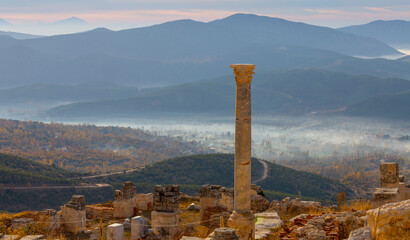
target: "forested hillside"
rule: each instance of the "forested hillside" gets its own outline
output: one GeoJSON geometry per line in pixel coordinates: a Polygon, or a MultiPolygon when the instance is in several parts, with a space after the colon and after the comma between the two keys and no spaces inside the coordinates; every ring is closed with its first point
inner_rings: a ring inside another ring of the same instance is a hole
{"type": "Polygon", "coordinates": [[[55,166],[51,166],[43,164],[37,163],[33,161],[7,154],[0,153],[0,184],[26,185],[31,184],[50,184],[48,183],[66,184],[71,183],[66,179],[72,177],[77,176],[80,174],[73,173],[55,166]]]}
{"type": "MultiPolygon", "coordinates": [[[[144,185],[151,187],[155,184],[184,184],[182,189],[189,190],[199,191],[199,187],[204,184],[213,184],[222,185],[228,187],[233,187],[234,171],[234,155],[230,154],[209,154],[205,155],[197,155],[177,158],[159,162],[151,166],[148,166],[140,171],[131,174],[112,177],[109,178],[108,182],[116,182],[133,181],[142,190],[144,185]]],[[[268,173],[268,177],[264,180],[256,183],[264,188],[268,192],[273,191],[283,193],[279,196],[296,195],[318,199],[322,201],[334,201],[336,194],[347,187],[333,180],[319,176],[320,175],[295,170],[272,163],[268,163],[269,168],[268,173]]],[[[252,179],[257,179],[262,176],[263,166],[257,159],[252,158],[252,179]]],[[[274,195],[268,196],[271,199],[276,197],[274,195]]],[[[347,193],[351,194],[351,191],[347,189],[347,193]]]]}
{"type": "Polygon", "coordinates": [[[167,137],[156,136],[138,129],[115,127],[98,127],[94,125],[81,125],[47,124],[39,122],[26,121],[0,120],[0,152],[7,153],[39,162],[50,165],[55,165],[69,170],[85,172],[103,172],[127,169],[142,166],[172,157],[204,152],[202,148],[194,142],[185,142],[167,137]]]}

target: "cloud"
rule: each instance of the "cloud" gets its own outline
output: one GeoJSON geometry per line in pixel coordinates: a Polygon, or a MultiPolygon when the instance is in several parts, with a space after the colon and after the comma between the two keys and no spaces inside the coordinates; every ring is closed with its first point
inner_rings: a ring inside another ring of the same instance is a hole
{"type": "Polygon", "coordinates": [[[392,10],[386,8],[372,7],[365,7],[365,9],[378,12],[392,12],[392,10]]]}

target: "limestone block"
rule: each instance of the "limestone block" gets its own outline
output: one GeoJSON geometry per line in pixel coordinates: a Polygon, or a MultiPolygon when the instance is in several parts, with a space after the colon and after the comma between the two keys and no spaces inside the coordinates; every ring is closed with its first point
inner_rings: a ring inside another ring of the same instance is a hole
{"type": "Polygon", "coordinates": [[[151,225],[153,230],[159,233],[164,236],[171,236],[175,233],[178,228],[178,224],[179,220],[178,216],[176,212],[164,212],[152,211],[151,214],[151,225]]]}
{"type": "Polygon", "coordinates": [[[114,218],[129,218],[135,216],[138,209],[136,200],[135,196],[132,198],[126,199],[122,199],[114,200],[113,204],[114,208],[113,213],[114,218]]]}
{"type": "Polygon", "coordinates": [[[386,187],[389,188],[391,187],[396,188],[398,187],[399,179],[399,167],[398,163],[383,163],[380,165],[381,181],[381,187],[384,188],[386,187]]]}
{"type": "Polygon", "coordinates": [[[153,209],[153,194],[151,193],[147,193],[149,194],[138,194],[136,195],[136,199],[137,205],[139,210],[144,211],[152,211],[153,209]]]}
{"type": "Polygon", "coordinates": [[[218,228],[214,230],[214,239],[217,240],[238,240],[239,238],[237,234],[236,233],[235,229],[229,228],[218,228]]]}
{"type": "Polygon", "coordinates": [[[372,237],[370,228],[368,226],[354,230],[350,233],[349,238],[346,240],[372,240],[372,237]]]}
{"type": "Polygon", "coordinates": [[[107,240],[123,240],[124,238],[124,227],[122,224],[116,223],[114,224],[112,224],[107,227],[107,240]]]}
{"type": "Polygon", "coordinates": [[[367,211],[367,221],[371,231],[373,237],[379,240],[395,240],[410,239],[410,200],[406,200],[399,202],[386,204],[378,208],[367,211]]]}
{"type": "Polygon", "coordinates": [[[142,239],[146,237],[148,233],[148,224],[146,219],[140,216],[138,216],[131,219],[131,240],[140,239],[142,239]]]}
{"type": "Polygon", "coordinates": [[[84,210],[78,210],[68,207],[62,207],[61,212],[61,224],[65,232],[75,233],[76,231],[80,233],[84,231],[86,226],[86,211],[84,210]]]}
{"type": "Polygon", "coordinates": [[[100,219],[102,218],[107,220],[113,218],[114,208],[110,207],[101,207],[97,206],[87,205],[86,208],[86,214],[87,218],[92,219],[100,219]]]}
{"type": "Polygon", "coordinates": [[[203,240],[203,238],[194,237],[184,236],[180,239],[183,240],[203,240]]]}
{"type": "Polygon", "coordinates": [[[406,193],[405,184],[404,182],[400,182],[398,185],[399,197],[398,196],[399,200],[400,201],[406,200],[406,193]]]}
{"type": "Polygon", "coordinates": [[[266,212],[255,214],[256,219],[255,228],[255,239],[265,239],[271,233],[271,229],[275,229],[280,227],[283,225],[283,221],[280,218],[277,212],[273,211],[271,212],[266,212]]]}
{"type": "Polygon", "coordinates": [[[19,238],[21,236],[17,235],[3,235],[3,236],[2,240],[15,240],[19,238]]]}
{"type": "Polygon", "coordinates": [[[38,240],[44,238],[44,235],[28,235],[23,237],[19,240],[38,240]]]}
{"type": "Polygon", "coordinates": [[[34,220],[31,218],[17,218],[12,220],[12,228],[16,229],[23,228],[34,223],[34,220]]]}
{"type": "Polygon", "coordinates": [[[378,207],[383,205],[387,203],[390,203],[399,201],[400,196],[399,193],[399,189],[397,188],[377,188],[375,192],[373,194],[373,207],[378,207]]]}

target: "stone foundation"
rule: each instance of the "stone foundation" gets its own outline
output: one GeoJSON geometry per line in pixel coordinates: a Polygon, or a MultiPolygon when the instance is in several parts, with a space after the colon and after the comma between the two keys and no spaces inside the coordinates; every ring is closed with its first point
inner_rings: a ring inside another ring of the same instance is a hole
{"type": "Polygon", "coordinates": [[[125,182],[123,186],[122,185],[122,190],[116,190],[115,193],[115,198],[113,203],[114,207],[114,209],[113,214],[114,218],[129,218],[134,216],[138,214],[138,208],[136,200],[136,189],[132,182],[125,182]]]}
{"type": "Polygon", "coordinates": [[[84,232],[86,225],[85,197],[82,195],[74,195],[69,203],[68,202],[65,206],[61,207],[61,224],[63,228],[64,231],[70,233],[76,233],[76,232],[80,233],[84,232]]]}

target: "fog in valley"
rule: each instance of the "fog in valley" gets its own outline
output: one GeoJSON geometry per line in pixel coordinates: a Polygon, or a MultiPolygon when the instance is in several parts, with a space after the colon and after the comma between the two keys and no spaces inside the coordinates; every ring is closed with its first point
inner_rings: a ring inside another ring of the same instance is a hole
{"type": "MultiPolygon", "coordinates": [[[[253,115],[252,128],[253,156],[272,161],[302,160],[320,158],[340,159],[344,157],[349,157],[352,153],[362,155],[377,153],[410,157],[410,141],[405,139],[410,133],[410,123],[403,120],[389,120],[373,118],[366,118],[338,116],[311,115],[296,116],[253,115]]],[[[110,119],[106,118],[73,118],[55,119],[39,117],[38,113],[47,108],[46,106],[34,106],[28,107],[0,108],[0,118],[26,120],[34,120],[48,122],[61,122],[69,124],[92,124],[100,126],[117,126],[143,129],[157,135],[176,137],[185,141],[195,141],[210,149],[210,152],[234,153],[234,116],[224,116],[193,114],[165,114],[119,117],[110,119]]]]}

